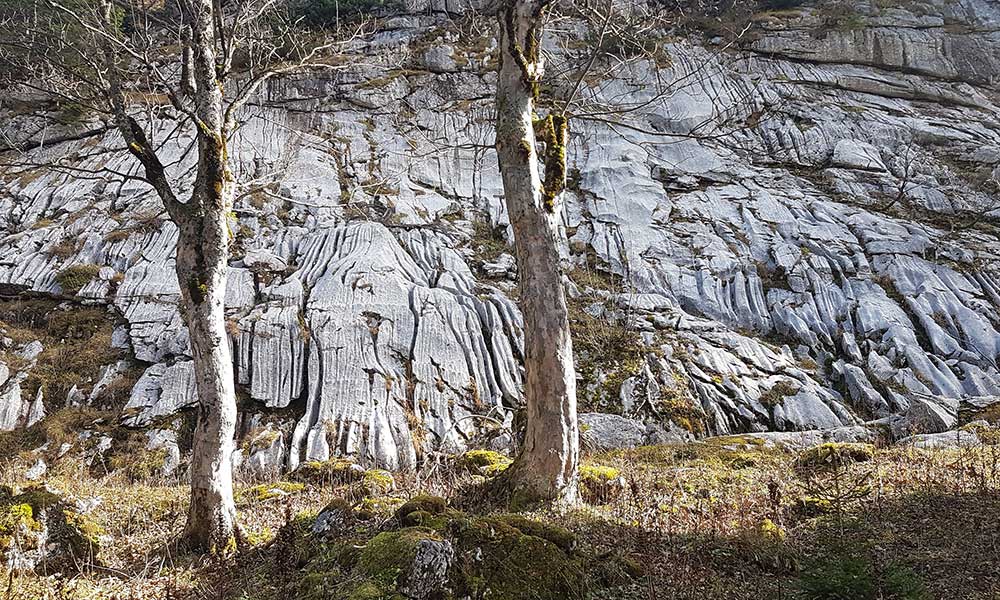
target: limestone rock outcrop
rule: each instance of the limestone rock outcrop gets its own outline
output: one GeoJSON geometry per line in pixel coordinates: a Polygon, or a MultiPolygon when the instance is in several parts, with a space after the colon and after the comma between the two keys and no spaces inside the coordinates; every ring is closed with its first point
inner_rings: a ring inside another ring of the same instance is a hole
{"type": "MultiPolygon", "coordinates": [[[[854,427],[871,420],[924,422],[928,431],[953,428],[961,399],[1000,395],[1000,307],[998,213],[1000,9],[985,0],[934,1],[885,9],[859,2],[856,13],[831,22],[819,3],[756,18],[753,35],[719,51],[696,34],[663,43],[670,61],[638,60],[582,92],[594,105],[624,100],[635,108],[616,120],[575,120],[569,147],[570,181],[563,217],[568,276],[581,321],[596,320],[632,331],[644,351],[620,361],[590,350],[579,358],[592,377],[581,386],[582,405],[698,435],[854,427]],[[661,98],[647,83],[655,78],[672,84],[661,98]],[[597,394],[611,407],[587,404],[597,394]]],[[[345,454],[387,468],[410,468],[429,450],[459,451],[486,429],[508,427],[520,399],[521,324],[504,236],[507,224],[491,131],[492,73],[487,50],[466,47],[445,31],[433,52],[418,42],[438,17],[412,15],[391,20],[390,32],[357,44],[366,64],[334,74],[305,74],[273,81],[233,142],[234,172],[270,178],[268,192],[243,194],[231,220],[235,241],[227,300],[236,376],[250,408],[287,412],[282,454],[286,466],[345,454]]],[[[196,403],[172,260],[177,233],[148,187],[41,169],[6,174],[0,189],[0,284],[61,295],[60,274],[81,264],[101,267],[75,293],[81,300],[110,302],[124,319],[116,338],[145,368],[125,411],[129,425],[150,425],[196,403]]],[[[30,150],[34,162],[77,156],[77,167],[127,172],[135,168],[114,131],[30,150]]],[[[8,110],[2,129],[8,140],[39,140],[38,116],[8,110]]],[[[6,383],[0,393],[0,429],[13,427],[27,412],[6,383]]],[[[183,187],[188,132],[164,144],[165,159],[183,187]]],[[[276,451],[255,459],[265,469],[276,451]]],[[[551,44],[555,58],[570,46],[551,44]]]]}

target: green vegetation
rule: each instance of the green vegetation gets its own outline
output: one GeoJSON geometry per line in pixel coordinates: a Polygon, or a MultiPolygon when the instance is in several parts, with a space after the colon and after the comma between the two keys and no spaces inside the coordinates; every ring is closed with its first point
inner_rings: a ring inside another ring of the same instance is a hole
{"type": "Polygon", "coordinates": [[[796,467],[806,469],[821,469],[840,466],[851,463],[870,461],[874,456],[875,448],[869,444],[845,443],[826,443],[808,449],[799,456],[796,462],[796,467]]]}
{"type": "Polygon", "coordinates": [[[761,404],[768,408],[773,408],[782,404],[785,398],[793,395],[797,393],[798,389],[787,381],[780,381],[773,386],[761,395],[760,400],[761,404]]]}
{"type": "Polygon", "coordinates": [[[583,498],[588,502],[596,504],[603,504],[609,502],[622,492],[624,485],[620,471],[612,467],[598,465],[584,464],[579,468],[580,491],[583,498]]]}
{"type": "MultiPolygon", "coordinates": [[[[252,600],[271,598],[402,598],[417,552],[453,551],[447,583],[455,597],[523,599],[571,598],[645,600],[651,590],[669,590],[677,600],[852,599],[990,598],[1000,586],[991,553],[995,542],[987,526],[1000,511],[1000,471],[995,468],[996,447],[931,451],[836,444],[805,451],[787,451],[753,437],[736,435],[683,445],[642,447],[590,456],[582,470],[583,505],[510,514],[508,506],[484,503],[481,468],[503,463],[502,455],[472,451],[412,476],[395,474],[395,489],[381,495],[366,495],[360,484],[366,471],[344,459],[309,466],[322,484],[281,481],[239,488],[241,519],[251,546],[221,565],[205,561],[172,545],[184,524],[188,490],[182,486],[132,482],[120,470],[91,479],[56,463],[48,485],[82,499],[100,495],[105,501],[88,515],[101,532],[100,558],[111,570],[85,570],[62,598],[80,600],[133,593],[144,597],[209,598],[252,600]],[[154,552],[170,557],[158,573],[148,574],[133,558],[154,552]],[[334,524],[320,539],[310,532],[318,513],[335,510],[334,524]],[[289,495],[254,501],[274,489],[288,489],[289,495]],[[613,485],[609,490],[587,490],[594,482],[613,485]]],[[[44,577],[15,573],[13,600],[53,597],[55,582],[44,577]]],[[[29,504],[12,491],[0,485],[0,507],[29,504]]],[[[17,508],[3,523],[24,519],[26,512],[17,508]]]]}
{"type": "Polygon", "coordinates": [[[277,498],[282,498],[292,494],[300,493],[305,490],[305,485],[301,483],[279,481],[277,482],[260,484],[252,487],[247,490],[240,496],[240,500],[253,501],[261,502],[277,498]]]}
{"type": "Polygon", "coordinates": [[[98,556],[101,544],[102,528],[88,516],[81,513],[60,496],[43,487],[27,487],[19,493],[0,500],[0,558],[10,561],[10,553],[15,552],[22,556],[32,556],[46,568],[73,571],[77,570],[83,561],[93,564],[100,564],[98,556]]]}
{"type": "Polygon", "coordinates": [[[889,564],[877,570],[870,559],[862,555],[846,554],[827,558],[816,562],[805,569],[800,577],[801,590],[807,600],[925,600],[930,598],[922,581],[912,570],[904,566],[889,564]]]}
{"type": "Polygon", "coordinates": [[[495,260],[502,254],[512,250],[507,244],[503,227],[495,227],[484,221],[476,220],[473,221],[474,233],[470,243],[475,253],[475,258],[480,261],[485,262],[490,262],[495,260]]]}
{"type": "Polygon", "coordinates": [[[310,461],[302,464],[291,474],[292,480],[319,485],[335,485],[360,481],[365,476],[365,470],[351,460],[340,458],[334,458],[327,461],[310,461]]]}
{"type": "MultiPolygon", "coordinates": [[[[116,320],[115,316],[102,308],[71,305],[49,300],[0,301],[0,328],[20,346],[38,340],[44,348],[22,386],[22,395],[32,398],[41,387],[47,401],[62,403],[73,385],[85,393],[90,391],[88,385],[97,381],[102,368],[123,359],[123,352],[110,346],[116,320]]],[[[141,373],[132,369],[100,392],[95,400],[95,405],[104,408],[117,408],[124,405],[133,384],[141,373]]],[[[2,357],[10,364],[14,357],[2,357]]]]}
{"type": "Polygon", "coordinates": [[[57,273],[55,279],[64,294],[75,295],[85,286],[96,278],[101,268],[101,265],[85,264],[80,264],[71,266],[61,270],[57,273]]]}
{"type": "Polygon", "coordinates": [[[498,475],[507,469],[514,462],[509,457],[494,451],[477,449],[469,451],[459,457],[459,462],[472,472],[488,477],[492,477],[498,475]]]}

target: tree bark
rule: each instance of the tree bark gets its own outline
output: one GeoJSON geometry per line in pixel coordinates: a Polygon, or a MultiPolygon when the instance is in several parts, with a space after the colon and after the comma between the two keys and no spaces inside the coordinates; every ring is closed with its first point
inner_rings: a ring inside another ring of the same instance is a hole
{"type": "MultiPolygon", "coordinates": [[[[180,224],[176,265],[177,276],[181,287],[182,311],[188,328],[199,400],[190,470],[191,496],[185,537],[190,547],[227,555],[235,548],[237,524],[232,482],[231,462],[237,418],[233,366],[225,325],[224,306],[228,249],[228,231],[225,211],[207,209],[204,213],[180,224]]],[[[231,194],[223,184],[222,205],[231,194]]]]}
{"type": "MultiPolygon", "coordinates": [[[[507,482],[515,491],[514,502],[572,502],[576,500],[579,445],[576,405],[576,385],[568,312],[563,284],[556,229],[559,197],[558,165],[546,163],[546,188],[542,183],[536,146],[534,92],[542,68],[538,48],[544,0],[509,0],[500,7],[500,64],[496,102],[497,108],[496,143],[509,218],[512,225],[517,256],[525,337],[525,375],[524,388],[527,411],[526,435],[522,450],[510,469],[507,482]]],[[[561,144],[563,181],[565,176],[565,128],[560,126],[548,137],[548,146],[561,144]]],[[[546,147],[547,157],[556,148],[546,147]]]]}
{"type": "Polygon", "coordinates": [[[191,500],[185,534],[190,546],[225,555],[235,549],[237,524],[232,485],[232,457],[237,414],[233,366],[225,325],[225,296],[229,246],[228,214],[233,201],[233,180],[229,170],[224,125],[224,98],[217,71],[216,7],[212,0],[193,0],[189,3],[191,24],[191,66],[194,82],[194,109],[198,143],[198,162],[194,188],[190,199],[183,207],[175,207],[170,212],[179,229],[176,268],[182,299],[182,310],[189,333],[198,394],[198,418],[193,437],[191,475],[191,500]]]}

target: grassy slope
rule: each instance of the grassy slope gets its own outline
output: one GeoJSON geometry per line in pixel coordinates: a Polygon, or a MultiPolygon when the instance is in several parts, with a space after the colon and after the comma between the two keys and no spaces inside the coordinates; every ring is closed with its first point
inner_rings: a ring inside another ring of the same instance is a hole
{"type": "MultiPolygon", "coordinates": [[[[561,514],[541,512],[530,515],[574,530],[589,553],[625,555],[643,565],[643,577],[599,595],[608,598],[803,598],[803,580],[866,579],[873,587],[873,598],[893,596],[887,592],[899,578],[924,589],[905,598],[1000,598],[1000,446],[958,451],[878,450],[872,460],[851,465],[836,479],[794,467],[796,455],[728,439],[687,446],[639,448],[591,458],[622,470],[624,489],[607,505],[585,505],[561,514]],[[857,497],[825,506],[801,508],[802,497],[838,488],[861,490],[857,497]],[[850,557],[859,559],[864,573],[837,573],[850,557]]],[[[172,542],[185,522],[186,488],[178,485],[128,482],[116,473],[95,479],[66,463],[57,469],[48,484],[80,497],[101,496],[104,500],[94,515],[108,534],[103,566],[73,577],[5,576],[7,600],[45,598],[224,598],[257,599],[290,597],[287,587],[301,575],[281,541],[272,543],[281,526],[303,511],[315,512],[337,495],[359,503],[365,495],[355,487],[309,486],[293,495],[262,499],[258,493],[243,493],[239,511],[254,547],[227,561],[204,560],[181,552],[172,542]]],[[[403,499],[421,491],[443,495],[470,512],[483,512],[470,501],[471,478],[460,468],[439,468],[420,479],[400,480],[393,495],[403,499]]],[[[396,504],[387,501],[385,510],[370,521],[371,535],[383,525],[396,504]]]]}

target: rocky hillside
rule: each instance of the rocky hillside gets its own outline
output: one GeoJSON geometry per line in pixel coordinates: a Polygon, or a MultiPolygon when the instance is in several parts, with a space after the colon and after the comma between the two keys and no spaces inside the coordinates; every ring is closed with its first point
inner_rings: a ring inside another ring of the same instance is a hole
{"type": "MultiPolygon", "coordinates": [[[[624,415],[613,427],[635,443],[695,435],[839,428],[876,422],[891,435],[953,428],[961,411],[986,409],[1000,393],[999,130],[1000,4],[989,0],[879,1],[844,4],[818,3],[754,14],[748,23],[716,16],[665,36],[655,56],[601,69],[585,80],[583,95],[592,106],[626,106],[629,111],[575,119],[569,153],[571,183],[563,218],[582,404],[586,411],[624,415]]],[[[353,45],[347,69],[277,80],[248,108],[233,154],[242,192],[231,219],[235,245],[228,292],[230,330],[242,398],[243,463],[255,472],[343,454],[393,470],[415,466],[429,452],[458,451],[511,425],[520,397],[521,330],[500,180],[492,145],[493,43],[479,35],[472,19],[421,13],[387,19],[379,32],[353,45]]],[[[103,402],[122,411],[124,425],[150,428],[149,444],[176,452],[184,410],[196,401],[172,258],[177,234],[154,193],[132,178],[137,166],[120,151],[121,137],[86,112],[70,106],[44,105],[23,89],[3,98],[4,169],[0,189],[0,291],[11,300],[0,387],[0,429],[20,428],[63,406],[103,402]],[[37,296],[68,303],[52,311],[106,310],[106,323],[75,335],[103,358],[81,366],[78,383],[47,386],[35,375],[47,347],[67,342],[30,319],[16,325],[18,303],[37,296]],[[99,396],[109,387],[128,390],[120,405],[99,396]]],[[[174,178],[183,182],[193,161],[190,133],[170,137],[171,121],[154,122],[174,178]]],[[[569,27],[545,42],[553,57],[570,62],[586,57],[587,30],[569,27]]],[[[597,430],[608,418],[592,413],[584,418],[597,430]]]]}

